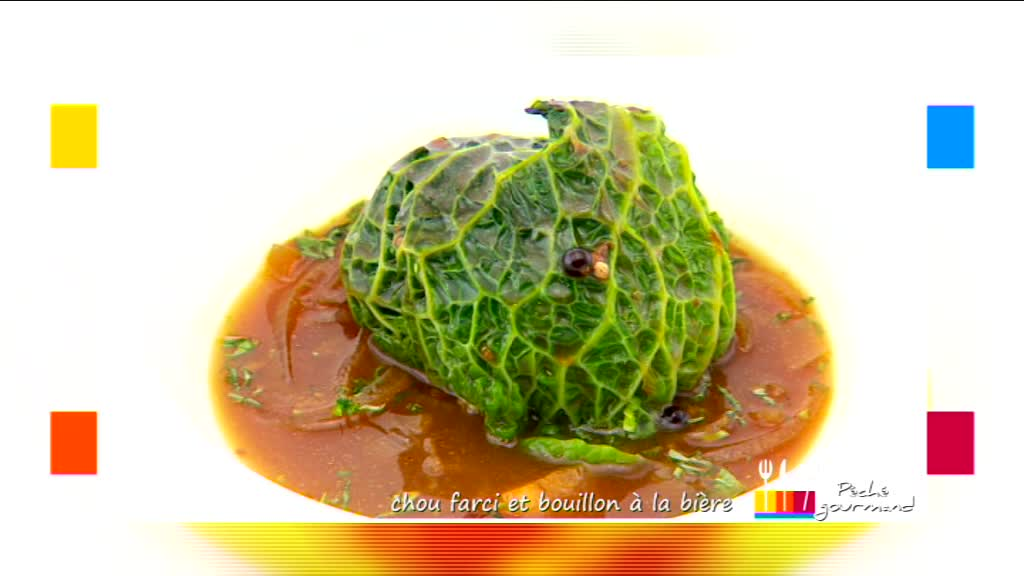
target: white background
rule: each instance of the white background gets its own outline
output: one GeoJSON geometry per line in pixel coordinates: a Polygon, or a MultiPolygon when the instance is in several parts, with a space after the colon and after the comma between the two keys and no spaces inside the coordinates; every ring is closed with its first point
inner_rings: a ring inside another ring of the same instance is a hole
{"type": "Polygon", "coordinates": [[[490,132],[539,133],[543,123],[520,112],[536,97],[578,97],[649,106],[665,117],[670,133],[688,147],[703,190],[731,227],[779,260],[817,297],[834,342],[837,374],[836,407],[807,467],[790,480],[825,492],[832,481],[882,481],[898,494],[916,493],[921,515],[913,524],[883,526],[856,544],[864,550],[857,573],[912,567],[965,567],[1004,552],[1008,537],[994,527],[1016,507],[1015,410],[1019,404],[1018,337],[1020,162],[1024,93],[1016,77],[1023,42],[1013,39],[1015,11],[979,4],[924,8],[908,6],[629,5],[394,6],[383,8],[307,5],[213,6],[9,5],[0,8],[0,235],[4,247],[0,347],[5,378],[3,516],[25,526],[14,559],[45,558],[55,570],[110,556],[122,567],[163,566],[170,572],[202,569],[165,530],[139,527],[161,521],[242,520],[337,520],[337,512],[282,490],[238,465],[222,443],[208,404],[206,373],[213,336],[239,288],[257,270],[269,245],[317,224],[371,191],[390,161],[435,136],[490,132]],[[977,471],[974,477],[924,477],[924,415],[930,378],[932,409],[977,411],[977,471]],[[48,411],[97,410],[100,414],[100,474],[95,477],[51,477],[48,473],[48,411]],[[974,104],[977,111],[977,170],[925,170],[925,109],[928,104],[974,104]],[[49,105],[92,102],[100,105],[99,170],[49,169],[49,105]],[[47,554],[56,541],[66,553],[47,554]]]}

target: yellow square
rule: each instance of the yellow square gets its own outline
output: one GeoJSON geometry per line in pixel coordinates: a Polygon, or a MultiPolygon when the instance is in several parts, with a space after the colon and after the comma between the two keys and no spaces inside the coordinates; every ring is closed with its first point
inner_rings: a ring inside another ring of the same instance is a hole
{"type": "Polygon", "coordinates": [[[764,512],[777,512],[777,491],[755,491],[755,512],[761,513],[764,512]]]}
{"type": "Polygon", "coordinates": [[[97,105],[61,105],[51,106],[51,168],[96,168],[98,152],[98,112],[97,105]]]}

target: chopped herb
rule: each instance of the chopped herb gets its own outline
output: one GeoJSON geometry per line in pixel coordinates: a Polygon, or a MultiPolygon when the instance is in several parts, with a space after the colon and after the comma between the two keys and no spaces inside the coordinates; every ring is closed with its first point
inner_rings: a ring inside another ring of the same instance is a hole
{"type": "Polygon", "coordinates": [[[647,458],[652,459],[656,459],[661,456],[662,451],[661,447],[656,446],[640,452],[641,455],[647,458]]]}
{"type": "Polygon", "coordinates": [[[806,319],[812,326],[819,335],[824,334],[824,329],[821,323],[817,319],[810,317],[806,317],[806,319]]]}
{"type": "Polygon", "coordinates": [[[316,238],[308,229],[303,235],[295,239],[295,244],[302,255],[304,257],[316,260],[326,260],[334,257],[337,241],[329,237],[323,238],[316,238]]]}
{"type": "Polygon", "coordinates": [[[686,471],[699,475],[707,470],[710,463],[697,457],[688,457],[675,449],[671,449],[666,453],[670,459],[686,471]]]}
{"type": "Polygon", "coordinates": [[[333,415],[339,417],[353,416],[361,413],[376,414],[383,412],[386,406],[380,405],[362,405],[346,396],[340,396],[333,410],[333,415]]]}
{"type": "Polygon", "coordinates": [[[780,312],[776,314],[775,319],[777,322],[782,323],[786,322],[792,319],[793,315],[791,312],[786,311],[780,312]]]}
{"type": "Polygon", "coordinates": [[[346,478],[341,497],[340,507],[343,509],[347,509],[349,505],[351,497],[351,480],[346,478]]]}
{"type": "Polygon", "coordinates": [[[730,436],[730,432],[725,429],[717,429],[719,430],[705,432],[702,437],[702,440],[706,442],[713,442],[727,438],[730,436]]]}
{"type": "Polygon", "coordinates": [[[234,358],[250,352],[258,346],[259,342],[255,339],[243,337],[225,337],[223,340],[223,347],[229,358],[234,358]]]}
{"type": "Polygon", "coordinates": [[[333,228],[327,233],[326,238],[336,244],[338,242],[344,239],[347,234],[348,225],[341,225],[333,228]]]}
{"type": "Polygon", "coordinates": [[[712,481],[713,493],[720,497],[733,498],[744,492],[746,489],[740,481],[730,472],[726,468],[721,467],[718,473],[712,481]]]}
{"type": "Polygon", "coordinates": [[[388,366],[378,366],[375,371],[372,380],[367,380],[363,378],[355,378],[352,382],[352,393],[357,394],[366,388],[377,384],[387,372],[389,368],[388,366]]]}
{"type": "Polygon", "coordinates": [[[762,400],[770,406],[776,406],[777,403],[774,398],[772,398],[764,388],[755,388],[752,392],[762,400]]]}
{"type": "Polygon", "coordinates": [[[812,296],[808,296],[808,297],[801,299],[801,303],[805,308],[811,306],[814,302],[816,297],[812,296]]]}
{"type": "Polygon", "coordinates": [[[691,425],[693,424],[701,422],[705,420],[705,416],[702,415],[694,418],[690,418],[687,423],[691,425]]]}
{"type": "Polygon", "coordinates": [[[725,468],[706,460],[698,453],[690,458],[675,450],[670,450],[668,455],[677,465],[674,475],[678,480],[687,475],[693,476],[710,482],[710,496],[721,498],[733,498],[745,490],[744,486],[725,468]]]}
{"type": "Polygon", "coordinates": [[[236,391],[248,387],[252,384],[254,377],[254,373],[247,368],[239,369],[235,367],[229,367],[225,373],[225,381],[236,391]]]}
{"type": "Polygon", "coordinates": [[[732,257],[731,262],[734,267],[739,265],[744,264],[749,262],[749,259],[740,257],[736,257],[738,258],[733,258],[732,257]]]}
{"type": "Polygon", "coordinates": [[[239,404],[256,408],[262,408],[262,403],[252,398],[244,396],[236,392],[229,392],[228,395],[229,399],[239,404]]]}
{"type": "Polygon", "coordinates": [[[742,414],[743,409],[742,406],[736,398],[724,387],[719,385],[717,387],[720,392],[725,398],[731,408],[727,412],[731,419],[739,422],[742,426],[746,426],[747,423],[742,414]]]}
{"type": "Polygon", "coordinates": [[[323,492],[319,501],[326,504],[343,509],[347,509],[351,499],[351,481],[352,471],[346,470],[341,470],[337,472],[339,484],[343,482],[340,496],[327,499],[327,492],[323,492]]]}
{"type": "Polygon", "coordinates": [[[418,414],[423,412],[423,405],[413,402],[408,404],[407,407],[408,411],[414,414],[418,414]]]}

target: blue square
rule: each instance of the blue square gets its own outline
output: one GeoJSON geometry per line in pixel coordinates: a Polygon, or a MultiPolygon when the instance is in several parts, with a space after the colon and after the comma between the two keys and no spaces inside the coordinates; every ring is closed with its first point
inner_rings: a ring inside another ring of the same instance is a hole
{"type": "Polygon", "coordinates": [[[927,113],[927,168],[932,169],[974,169],[974,106],[928,106],[927,113]]]}

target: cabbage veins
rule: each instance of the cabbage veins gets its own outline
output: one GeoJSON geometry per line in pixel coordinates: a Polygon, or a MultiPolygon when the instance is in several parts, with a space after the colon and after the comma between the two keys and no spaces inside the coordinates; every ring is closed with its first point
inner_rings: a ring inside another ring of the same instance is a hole
{"type": "Polygon", "coordinates": [[[693,390],[713,360],[727,349],[734,332],[735,296],[726,229],[697,189],[684,147],[667,137],[661,119],[647,110],[588,102],[537,101],[527,111],[547,118],[548,138],[522,138],[494,135],[475,138],[441,138],[413,151],[392,166],[352,226],[342,252],[343,278],[355,319],[370,332],[380,351],[427,375],[433,384],[461,398],[484,414],[487,431],[498,441],[511,442],[538,429],[595,438],[650,436],[658,413],[681,392],[693,390]],[[566,253],[577,248],[589,257],[580,269],[567,269],[566,253]]]}

